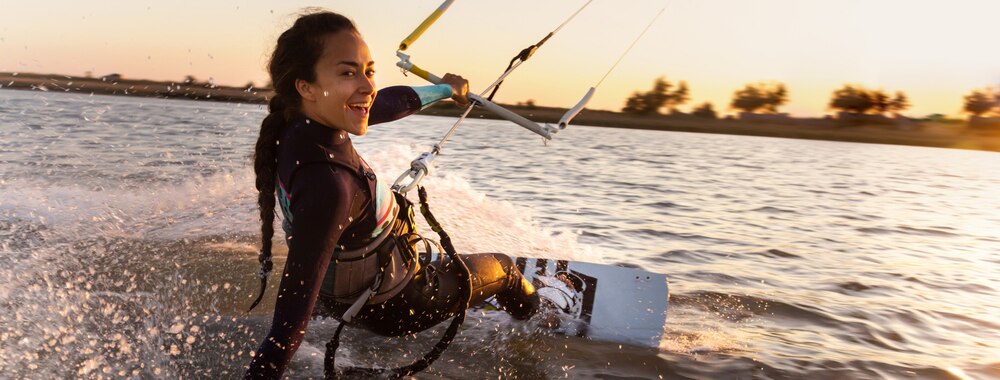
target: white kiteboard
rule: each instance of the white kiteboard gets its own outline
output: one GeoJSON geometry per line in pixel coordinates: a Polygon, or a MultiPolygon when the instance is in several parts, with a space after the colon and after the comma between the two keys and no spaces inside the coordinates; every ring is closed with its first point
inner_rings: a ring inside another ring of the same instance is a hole
{"type": "MultiPolygon", "coordinates": [[[[644,347],[657,348],[662,338],[667,317],[669,292],[666,275],[633,268],[574,261],[531,258],[515,258],[516,265],[528,280],[535,284],[539,293],[549,304],[542,307],[559,308],[559,326],[547,330],[557,334],[580,337],[597,341],[625,344],[644,347]]],[[[472,306],[487,309],[496,309],[494,304],[472,306]]]]}
{"type": "Polygon", "coordinates": [[[540,295],[554,306],[565,309],[560,325],[554,332],[601,341],[657,348],[663,335],[668,311],[668,282],[665,275],[632,268],[573,261],[530,258],[516,258],[517,266],[529,281],[543,286],[537,288],[540,295]],[[572,288],[566,285],[572,283],[572,288]]]}

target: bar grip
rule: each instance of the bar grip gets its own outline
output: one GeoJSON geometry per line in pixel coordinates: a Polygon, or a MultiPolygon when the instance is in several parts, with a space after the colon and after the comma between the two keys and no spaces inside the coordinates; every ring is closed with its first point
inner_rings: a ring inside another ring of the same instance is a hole
{"type": "Polygon", "coordinates": [[[414,74],[432,83],[437,84],[441,84],[441,78],[415,65],[411,65],[408,70],[414,74]]]}

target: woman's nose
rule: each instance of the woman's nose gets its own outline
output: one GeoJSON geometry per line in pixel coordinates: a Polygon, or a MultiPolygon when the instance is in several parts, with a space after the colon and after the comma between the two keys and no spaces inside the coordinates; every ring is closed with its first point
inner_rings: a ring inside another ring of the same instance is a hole
{"type": "Polygon", "coordinates": [[[374,92],[375,87],[375,83],[374,78],[364,76],[363,82],[361,87],[360,87],[359,91],[365,94],[369,94],[374,92]]]}

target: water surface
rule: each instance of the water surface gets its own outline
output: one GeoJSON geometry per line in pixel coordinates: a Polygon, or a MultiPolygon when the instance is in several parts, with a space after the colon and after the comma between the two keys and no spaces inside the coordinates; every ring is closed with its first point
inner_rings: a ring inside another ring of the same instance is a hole
{"type": "MultiPolygon", "coordinates": [[[[1000,157],[997,153],[897,146],[583,127],[567,128],[545,147],[537,136],[502,121],[472,120],[448,144],[427,184],[434,209],[463,252],[493,251],[631,266],[670,275],[670,314],[659,350],[533,335],[528,327],[495,315],[474,315],[451,349],[421,378],[552,378],[560,377],[652,378],[999,378],[1000,370],[1000,157]]],[[[0,371],[13,377],[62,378],[237,378],[268,327],[274,290],[251,316],[242,313],[254,294],[258,224],[250,156],[264,110],[254,105],[95,96],[0,90],[0,323],[0,371]]],[[[417,116],[375,128],[354,143],[382,176],[395,177],[442,136],[454,119],[417,116]]],[[[344,363],[392,365],[406,364],[436,341],[440,330],[403,340],[384,340],[350,329],[341,352],[344,363]]],[[[337,322],[316,319],[288,374],[292,378],[322,377],[322,350],[337,322]]],[[[287,249],[278,242],[278,268],[287,249]]]]}

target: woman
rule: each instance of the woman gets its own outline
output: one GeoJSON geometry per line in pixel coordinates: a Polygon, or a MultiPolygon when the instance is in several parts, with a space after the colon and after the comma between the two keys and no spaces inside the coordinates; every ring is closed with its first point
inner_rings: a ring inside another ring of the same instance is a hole
{"type": "MultiPolygon", "coordinates": [[[[356,303],[360,310],[350,322],[384,336],[399,336],[424,330],[460,312],[466,306],[459,290],[463,272],[449,263],[420,264],[411,240],[414,229],[405,198],[392,194],[354,150],[349,134],[365,135],[368,125],[394,120],[412,114],[433,102],[450,97],[465,104],[468,82],[449,73],[443,80],[450,84],[415,88],[400,86],[375,91],[373,62],[367,46],[351,20],[335,13],[321,12],[302,16],[279,38],[268,67],[275,93],[269,104],[270,114],[263,120],[254,159],[262,227],[262,273],[269,272],[276,191],[284,216],[283,226],[289,250],[279,289],[271,328],[246,372],[246,378],[279,378],[302,341],[313,311],[339,318],[356,303]],[[367,288],[378,289],[365,295],[367,288]]],[[[538,308],[538,297],[532,285],[523,279],[509,257],[499,254],[461,255],[471,274],[472,305],[494,296],[504,309],[520,320],[529,317],[538,308]]]]}

